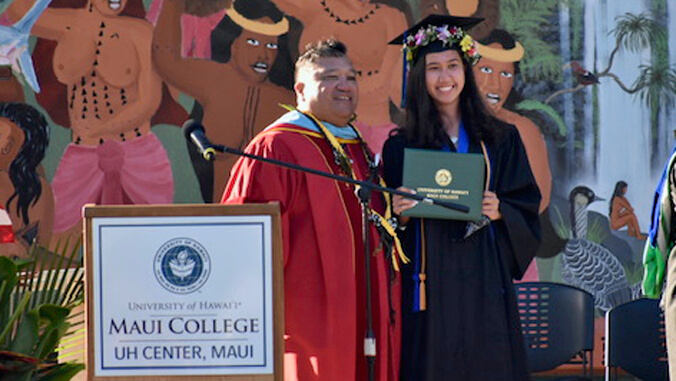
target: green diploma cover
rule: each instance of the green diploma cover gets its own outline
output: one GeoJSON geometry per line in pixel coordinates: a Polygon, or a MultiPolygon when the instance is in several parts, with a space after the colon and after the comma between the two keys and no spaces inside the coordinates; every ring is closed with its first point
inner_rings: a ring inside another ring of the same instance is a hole
{"type": "Polygon", "coordinates": [[[445,208],[441,206],[420,202],[414,207],[403,212],[403,216],[460,220],[479,220],[481,216],[485,174],[485,162],[482,154],[460,153],[408,148],[404,150],[403,185],[428,198],[463,205],[469,207],[468,213],[445,208]]]}

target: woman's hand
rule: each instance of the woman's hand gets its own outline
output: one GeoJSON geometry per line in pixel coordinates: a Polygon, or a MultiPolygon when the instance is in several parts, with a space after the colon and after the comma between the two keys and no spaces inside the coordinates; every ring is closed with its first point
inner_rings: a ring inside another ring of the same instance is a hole
{"type": "Polygon", "coordinates": [[[502,216],[499,210],[499,206],[500,202],[497,196],[494,192],[489,191],[485,191],[483,195],[482,206],[482,214],[485,215],[492,221],[498,220],[502,218],[502,216]]]}
{"type": "MultiPolygon", "coordinates": [[[[405,225],[408,221],[410,217],[401,216],[402,212],[413,207],[417,205],[418,201],[395,194],[392,198],[393,208],[393,212],[398,215],[399,221],[401,225],[405,225]]],[[[400,187],[396,189],[403,192],[412,193],[417,193],[409,188],[404,187],[400,187]]]]}

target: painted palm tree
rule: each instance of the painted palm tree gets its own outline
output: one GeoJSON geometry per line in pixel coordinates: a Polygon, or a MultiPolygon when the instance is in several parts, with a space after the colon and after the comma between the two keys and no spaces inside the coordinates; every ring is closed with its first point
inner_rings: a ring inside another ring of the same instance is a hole
{"type": "Polygon", "coordinates": [[[572,230],[572,238],[568,240],[562,255],[562,277],[565,282],[589,292],[594,296],[595,307],[605,312],[614,306],[632,300],[632,292],[628,284],[624,268],[616,257],[607,248],[586,239],[587,233],[588,207],[592,202],[600,200],[589,187],[580,186],[573,189],[569,195],[572,230]]]}
{"type": "MultiPolygon", "coordinates": [[[[611,71],[617,54],[623,49],[631,52],[638,53],[645,49],[650,48],[653,52],[667,46],[666,42],[667,37],[664,29],[649,16],[645,13],[637,14],[627,13],[617,18],[617,25],[612,31],[615,37],[615,46],[610,55],[607,67],[598,73],[590,73],[599,79],[606,77],[612,78],[622,90],[630,94],[637,94],[644,103],[653,109],[661,107],[672,107],[676,98],[676,70],[667,63],[657,63],[653,65],[639,65],[640,74],[634,83],[630,86],[626,85],[619,76],[611,71]]],[[[584,88],[586,84],[579,83],[576,87],[559,90],[548,97],[545,101],[547,105],[555,98],[563,94],[576,92],[584,88]]]]}

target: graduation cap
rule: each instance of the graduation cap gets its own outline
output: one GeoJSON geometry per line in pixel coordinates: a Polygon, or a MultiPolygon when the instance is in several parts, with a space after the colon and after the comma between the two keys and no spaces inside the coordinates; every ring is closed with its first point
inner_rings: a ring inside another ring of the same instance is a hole
{"type": "Polygon", "coordinates": [[[431,14],[389,42],[389,44],[402,45],[406,56],[406,62],[414,64],[421,57],[430,52],[438,52],[456,47],[460,50],[467,62],[473,65],[478,61],[480,57],[473,38],[465,31],[484,20],[482,18],[464,17],[459,17],[447,15],[431,14]]]}
{"type": "Polygon", "coordinates": [[[405,102],[407,83],[406,79],[410,64],[414,65],[420,57],[424,57],[427,53],[438,52],[454,48],[461,52],[464,59],[471,65],[476,64],[480,59],[475,40],[465,31],[483,20],[483,18],[461,17],[447,15],[431,14],[392,40],[387,44],[401,45],[404,55],[401,108],[407,107],[405,102]]]}

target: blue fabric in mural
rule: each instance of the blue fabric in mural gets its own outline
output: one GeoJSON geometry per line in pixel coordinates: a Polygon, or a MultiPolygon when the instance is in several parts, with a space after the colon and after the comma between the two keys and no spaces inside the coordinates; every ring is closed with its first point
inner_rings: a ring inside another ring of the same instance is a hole
{"type": "Polygon", "coordinates": [[[14,70],[22,73],[26,81],[35,92],[40,92],[40,87],[38,83],[29,49],[29,39],[30,31],[37,20],[51,2],[51,0],[37,0],[30,10],[17,22],[11,26],[0,26],[0,60],[5,61],[4,63],[11,65],[14,70]]]}

